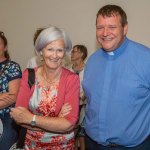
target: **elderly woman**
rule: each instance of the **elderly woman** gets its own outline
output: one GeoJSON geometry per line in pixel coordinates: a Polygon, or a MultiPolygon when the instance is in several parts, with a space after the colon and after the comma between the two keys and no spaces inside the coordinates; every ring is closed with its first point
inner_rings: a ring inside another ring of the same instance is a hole
{"type": "Polygon", "coordinates": [[[13,61],[11,61],[9,56],[8,49],[7,39],[2,31],[1,33],[0,31],[0,123],[1,121],[0,127],[1,131],[0,136],[0,150],[8,150],[16,141],[18,137],[17,128],[18,128],[13,119],[11,118],[9,113],[11,108],[15,106],[15,102],[19,88],[20,83],[20,79],[22,75],[19,64],[13,61]]]}
{"type": "Polygon", "coordinates": [[[72,46],[71,42],[68,36],[64,30],[53,26],[44,29],[39,35],[36,40],[35,45],[36,52],[42,56],[44,61],[43,65],[35,69],[35,83],[30,90],[28,83],[28,72],[26,69],[23,73],[23,77],[21,81],[21,85],[17,100],[16,108],[11,109],[11,115],[17,123],[27,128],[27,132],[25,142],[25,149],[28,150],[72,150],[74,143],[74,135],[73,128],[78,118],[79,95],[80,85],[78,76],[70,71],[62,67],[62,62],[66,52],[71,50],[72,46]],[[66,114],[64,117],[64,110],[63,113],[64,118],[60,114],[62,109],[64,105],[66,106],[67,104],[71,105],[71,110],[66,112],[66,114]]]}

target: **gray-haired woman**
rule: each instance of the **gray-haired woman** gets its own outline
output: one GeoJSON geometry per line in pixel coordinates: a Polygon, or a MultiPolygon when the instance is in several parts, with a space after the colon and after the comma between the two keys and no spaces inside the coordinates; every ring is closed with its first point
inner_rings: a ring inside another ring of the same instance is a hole
{"type": "Polygon", "coordinates": [[[62,67],[62,62],[65,55],[66,51],[70,51],[72,47],[71,41],[66,32],[62,29],[52,26],[44,29],[39,35],[36,40],[35,45],[36,52],[42,56],[44,61],[43,65],[35,69],[35,85],[32,86],[31,91],[28,85],[28,72],[26,69],[23,73],[23,78],[21,82],[21,85],[17,100],[16,108],[11,110],[11,115],[15,120],[19,124],[27,128],[27,132],[25,142],[25,149],[39,150],[54,149],[62,149],[69,150],[73,149],[74,141],[74,135],[73,128],[78,118],[79,94],[79,79],[77,75],[62,67]],[[70,105],[66,110],[65,117],[63,112],[63,118],[60,114],[61,110],[62,110],[64,105],[70,105]]]}

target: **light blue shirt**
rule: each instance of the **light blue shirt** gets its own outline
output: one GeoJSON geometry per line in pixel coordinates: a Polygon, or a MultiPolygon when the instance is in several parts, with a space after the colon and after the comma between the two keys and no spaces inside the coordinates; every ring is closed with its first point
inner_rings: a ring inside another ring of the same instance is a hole
{"type": "Polygon", "coordinates": [[[126,38],[120,47],[114,51],[113,55],[109,54],[102,49],[100,49],[97,51],[89,58],[85,67],[84,78],[82,83],[87,99],[86,111],[85,120],[85,128],[87,135],[91,137],[96,142],[103,145],[107,145],[111,142],[128,147],[132,147],[137,145],[143,142],[150,134],[150,49],[142,45],[132,41],[126,38]]]}

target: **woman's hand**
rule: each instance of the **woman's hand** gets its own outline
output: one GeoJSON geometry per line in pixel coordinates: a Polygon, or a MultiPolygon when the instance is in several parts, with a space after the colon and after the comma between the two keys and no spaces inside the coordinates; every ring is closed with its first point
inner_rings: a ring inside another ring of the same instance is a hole
{"type": "Polygon", "coordinates": [[[64,117],[70,113],[72,109],[71,105],[68,103],[67,103],[63,105],[60,112],[59,113],[58,117],[64,117]]]}
{"type": "Polygon", "coordinates": [[[32,122],[33,115],[27,108],[21,107],[17,107],[15,108],[11,108],[11,110],[10,114],[13,119],[19,124],[30,124],[31,120],[32,122]]]}

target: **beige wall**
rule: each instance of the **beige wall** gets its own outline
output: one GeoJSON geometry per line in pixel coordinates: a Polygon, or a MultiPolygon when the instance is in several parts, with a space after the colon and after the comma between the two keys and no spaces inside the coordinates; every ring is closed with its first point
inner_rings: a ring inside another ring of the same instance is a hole
{"type": "Polygon", "coordinates": [[[28,59],[34,55],[33,39],[33,35],[35,31],[38,27],[46,26],[50,24],[58,26],[63,28],[67,31],[70,36],[72,40],[73,44],[85,44],[88,48],[90,54],[95,50],[97,46],[95,36],[95,22],[96,14],[100,7],[106,4],[118,4],[123,7],[126,12],[128,17],[129,27],[128,37],[134,40],[144,44],[150,47],[150,1],[146,0],[140,1],[142,0],[0,0],[0,30],[4,31],[9,43],[9,49],[12,59],[16,61],[21,65],[22,69],[24,69],[26,65],[28,59]]]}

